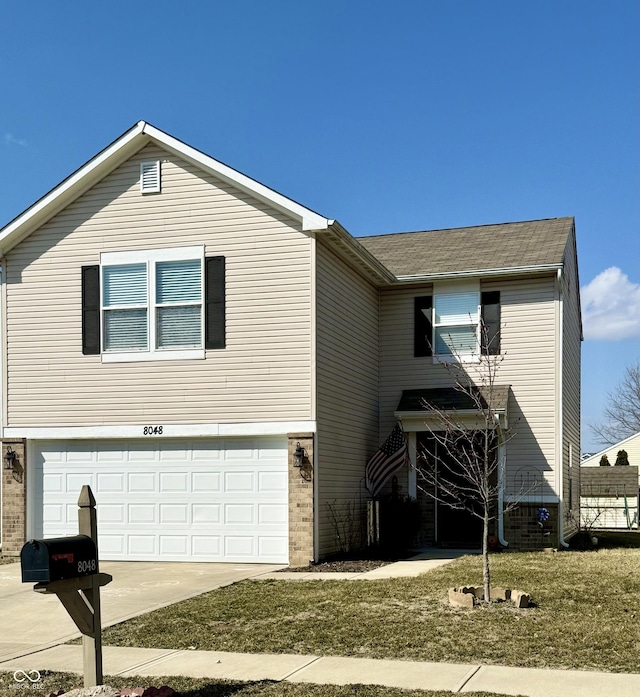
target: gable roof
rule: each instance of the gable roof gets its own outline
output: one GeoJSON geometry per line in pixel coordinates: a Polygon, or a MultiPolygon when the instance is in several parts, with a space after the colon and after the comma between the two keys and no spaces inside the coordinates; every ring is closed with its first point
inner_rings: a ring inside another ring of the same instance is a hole
{"type": "Polygon", "coordinates": [[[148,144],[153,142],[183,158],[299,221],[303,230],[326,230],[332,222],[324,217],[156,128],[143,121],[139,122],[0,230],[0,258],[37,228],[75,200],[117,167],[148,144]]]}
{"type": "Polygon", "coordinates": [[[429,276],[433,277],[494,271],[553,270],[562,266],[564,251],[574,227],[574,217],[559,218],[429,231],[409,232],[357,238],[358,242],[400,280],[429,276]]]}

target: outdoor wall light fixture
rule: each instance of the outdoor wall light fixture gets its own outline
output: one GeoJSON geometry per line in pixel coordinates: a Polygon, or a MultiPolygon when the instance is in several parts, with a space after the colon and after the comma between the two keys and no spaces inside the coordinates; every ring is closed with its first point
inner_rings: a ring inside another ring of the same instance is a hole
{"type": "Polygon", "coordinates": [[[306,454],[305,449],[301,446],[300,442],[296,442],[296,448],[293,454],[293,463],[294,467],[301,468],[303,464],[306,454]]]}
{"type": "Polygon", "coordinates": [[[17,455],[9,445],[6,452],[4,459],[4,463],[5,461],[4,468],[6,470],[13,470],[15,461],[17,459],[17,455]]]}

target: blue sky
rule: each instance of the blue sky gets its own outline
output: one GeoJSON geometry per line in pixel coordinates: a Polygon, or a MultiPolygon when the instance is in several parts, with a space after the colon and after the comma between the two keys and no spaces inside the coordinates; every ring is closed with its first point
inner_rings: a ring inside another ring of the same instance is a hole
{"type": "MultiPolygon", "coordinates": [[[[0,5],[0,226],[5,224],[137,121],[143,119],[326,216],[337,219],[354,235],[441,228],[573,215],[576,219],[586,338],[583,347],[583,421],[597,420],[606,395],[640,354],[640,4],[635,0],[598,1],[586,0],[400,0],[394,3],[367,0],[304,2],[297,0],[247,0],[235,3],[155,0],[152,4],[33,1],[0,5]]],[[[584,428],[583,450],[599,450],[584,428]]]]}

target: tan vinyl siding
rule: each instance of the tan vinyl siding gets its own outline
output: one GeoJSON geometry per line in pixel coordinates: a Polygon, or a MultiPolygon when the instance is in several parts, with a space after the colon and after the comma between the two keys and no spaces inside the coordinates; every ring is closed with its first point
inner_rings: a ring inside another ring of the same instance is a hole
{"type": "Polygon", "coordinates": [[[563,491],[566,534],[570,534],[578,527],[580,498],[580,399],[581,353],[581,324],[579,298],[579,287],[575,241],[575,234],[571,234],[565,252],[563,274],[563,320],[562,393],[563,461],[563,491]]]}
{"type": "Polygon", "coordinates": [[[311,242],[294,221],[155,146],[147,146],[19,245],[8,257],[6,277],[8,363],[9,427],[68,426],[155,423],[198,423],[303,420],[311,418],[311,242]],[[100,252],[178,247],[204,243],[206,256],[226,256],[227,349],[207,351],[205,360],[102,364],[99,356],[82,356],[80,266],[99,263],[100,252]],[[162,193],[142,195],[139,191],[139,161],[157,158],[162,162],[162,193]]]}
{"type": "MultiPolygon", "coordinates": [[[[541,472],[547,484],[543,493],[550,494],[554,485],[555,447],[555,349],[556,317],[553,276],[519,279],[504,279],[481,283],[481,290],[499,290],[501,294],[501,349],[505,359],[498,369],[497,384],[511,384],[511,395],[508,406],[512,438],[507,445],[507,478],[511,489],[520,488],[516,481],[535,472],[541,472]]],[[[381,294],[380,388],[381,434],[389,432],[395,421],[394,413],[403,390],[452,386],[453,378],[444,365],[434,363],[431,357],[414,358],[413,321],[414,297],[432,294],[432,286],[384,290],[381,294]]]]}
{"type": "Polygon", "coordinates": [[[349,504],[358,518],[354,521],[359,527],[365,494],[362,484],[366,459],[377,449],[378,425],[378,291],[319,243],[317,249],[317,420],[318,424],[317,445],[318,461],[321,467],[317,477],[317,493],[319,529],[318,543],[320,557],[337,550],[334,525],[327,503],[344,519],[349,504]]]}

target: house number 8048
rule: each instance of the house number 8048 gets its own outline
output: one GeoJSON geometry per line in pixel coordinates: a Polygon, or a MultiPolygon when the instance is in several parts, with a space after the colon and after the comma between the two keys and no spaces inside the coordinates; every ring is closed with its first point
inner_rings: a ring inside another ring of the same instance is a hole
{"type": "Polygon", "coordinates": [[[143,435],[161,435],[163,432],[163,426],[145,426],[143,429],[143,435]]]}

